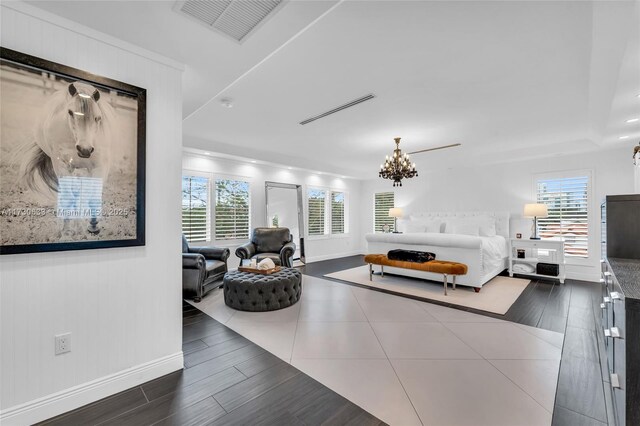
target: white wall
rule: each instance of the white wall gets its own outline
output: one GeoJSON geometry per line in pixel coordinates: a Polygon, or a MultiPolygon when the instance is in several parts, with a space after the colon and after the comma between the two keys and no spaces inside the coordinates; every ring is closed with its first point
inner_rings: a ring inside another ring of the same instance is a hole
{"type": "Polygon", "coordinates": [[[69,252],[9,255],[0,257],[1,393],[2,425],[28,424],[68,410],[175,370],[182,367],[181,336],[180,159],[182,150],[181,89],[180,65],[91,30],[23,4],[3,2],[1,9],[1,34],[2,46],[142,87],[147,89],[147,143],[146,246],[69,252]],[[54,356],[54,334],[72,332],[71,353],[54,356]]]}
{"type": "MultiPolygon", "coordinates": [[[[348,200],[349,233],[341,236],[305,238],[305,253],[307,262],[311,262],[361,253],[363,249],[360,225],[360,193],[361,182],[357,180],[343,179],[327,175],[319,175],[299,170],[289,170],[285,167],[278,167],[200,155],[185,153],[183,159],[183,170],[217,174],[227,176],[234,176],[246,179],[250,182],[251,192],[251,227],[266,226],[265,181],[284,183],[301,184],[305,195],[309,186],[345,190],[348,200]]],[[[232,256],[229,261],[229,267],[236,267],[239,261],[233,254],[237,244],[228,244],[232,249],[232,256]]],[[[227,245],[220,242],[215,242],[216,245],[227,245]]]]}
{"type": "Polygon", "coordinates": [[[403,187],[394,189],[391,182],[378,179],[364,181],[361,195],[363,240],[365,246],[364,235],[373,229],[373,196],[374,192],[395,191],[396,206],[404,209],[406,214],[424,211],[509,211],[512,215],[511,228],[512,236],[521,231],[526,239],[530,235],[531,219],[522,219],[522,210],[525,203],[535,201],[534,182],[535,174],[568,170],[592,170],[592,184],[590,242],[590,257],[586,265],[568,265],[567,272],[569,277],[594,281],[599,279],[600,240],[599,205],[605,195],[629,193],[634,193],[633,168],[628,148],[622,149],[576,154],[565,156],[464,168],[457,167],[435,172],[419,168],[419,177],[403,181],[403,187]]]}

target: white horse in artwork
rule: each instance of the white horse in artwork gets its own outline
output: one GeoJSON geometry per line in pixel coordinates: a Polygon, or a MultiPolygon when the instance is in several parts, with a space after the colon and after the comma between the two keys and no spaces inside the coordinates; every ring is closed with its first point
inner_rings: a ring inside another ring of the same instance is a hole
{"type": "MultiPolygon", "coordinates": [[[[85,83],[73,82],[64,89],[53,93],[44,108],[44,115],[37,124],[34,139],[25,150],[22,165],[22,175],[28,187],[44,195],[52,190],[58,194],[58,217],[61,207],[72,206],[82,190],[82,186],[92,186],[85,182],[93,182],[93,188],[99,188],[100,193],[93,197],[89,197],[87,213],[81,216],[89,218],[88,232],[94,235],[99,233],[98,222],[99,212],[102,206],[102,187],[108,177],[111,158],[111,129],[114,117],[114,111],[107,101],[100,101],[102,93],[95,87],[85,83]]],[[[64,218],[61,238],[73,236],[71,217],[62,216],[64,218]]]]}

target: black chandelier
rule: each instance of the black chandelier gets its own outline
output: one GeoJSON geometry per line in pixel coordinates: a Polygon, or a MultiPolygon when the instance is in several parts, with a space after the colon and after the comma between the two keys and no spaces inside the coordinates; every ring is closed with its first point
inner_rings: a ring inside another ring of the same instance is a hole
{"type": "Polygon", "coordinates": [[[412,178],[418,176],[415,166],[415,163],[411,164],[408,153],[403,154],[399,147],[400,137],[394,138],[396,146],[391,157],[386,156],[384,164],[380,166],[379,177],[386,179],[394,180],[393,187],[402,186],[402,179],[412,178]]]}

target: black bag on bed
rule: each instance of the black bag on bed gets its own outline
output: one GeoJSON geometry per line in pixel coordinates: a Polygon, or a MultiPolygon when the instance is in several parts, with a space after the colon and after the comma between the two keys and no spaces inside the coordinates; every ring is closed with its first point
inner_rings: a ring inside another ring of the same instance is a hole
{"type": "Polygon", "coordinates": [[[436,256],[434,253],[417,251],[411,250],[406,250],[396,249],[388,252],[387,256],[389,260],[405,261],[419,263],[423,263],[434,260],[436,256]]]}

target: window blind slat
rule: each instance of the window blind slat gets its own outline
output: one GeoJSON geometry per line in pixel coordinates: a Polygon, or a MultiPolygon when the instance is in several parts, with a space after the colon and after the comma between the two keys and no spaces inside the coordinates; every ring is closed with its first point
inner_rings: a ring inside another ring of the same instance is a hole
{"type": "Polygon", "coordinates": [[[389,209],[395,207],[395,198],[393,192],[386,192],[382,193],[378,193],[374,194],[374,232],[383,232],[383,227],[386,223],[393,228],[394,219],[388,216],[389,212],[389,209]]]}
{"type": "Polygon", "coordinates": [[[206,241],[210,240],[209,205],[209,179],[204,177],[190,176],[182,176],[182,231],[189,242],[206,241]]]}
{"type": "Polygon", "coordinates": [[[331,234],[345,234],[345,196],[343,192],[331,192],[331,234]]]}
{"type": "Polygon", "coordinates": [[[325,235],[325,206],[326,190],[309,189],[307,194],[308,208],[308,235],[325,235]]]}
{"type": "Polygon", "coordinates": [[[215,228],[215,240],[229,240],[244,239],[248,238],[250,225],[250,187],[249,182],[238,180],[217,178],[216,180],[215,228]]]}
{"type": "Polygon", "coordinates": [[[537,202],[546,204],[548,209],[548,217],[538,219],[539,233],[542,238],[562,237],[565,241],[565,252],[567,256],[587,258],[589,254],[588,249],[589,235],[588,231],[589,179],[588,175],[566,178],[537,180],[537,202]]]}

